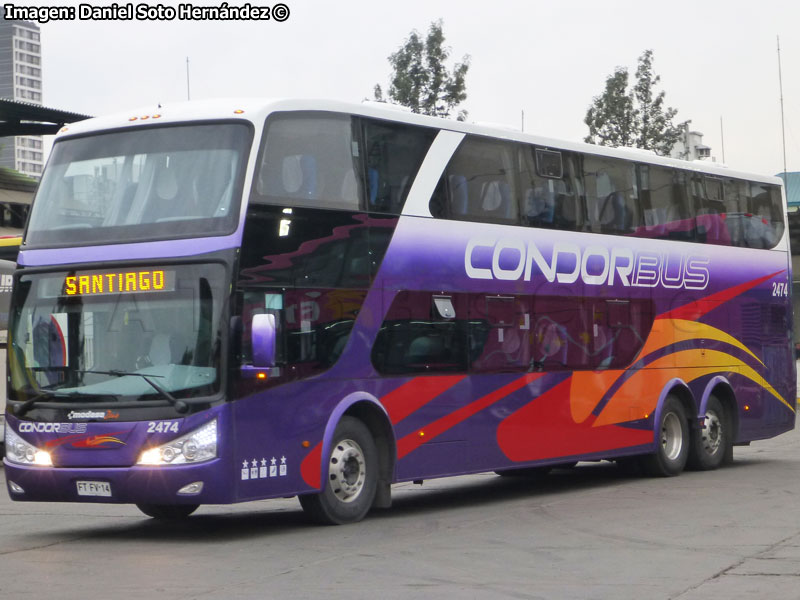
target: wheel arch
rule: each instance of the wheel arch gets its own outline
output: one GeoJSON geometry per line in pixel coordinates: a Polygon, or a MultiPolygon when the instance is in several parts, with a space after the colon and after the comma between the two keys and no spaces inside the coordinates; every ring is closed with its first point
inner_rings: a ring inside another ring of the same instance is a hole
{"type": "MultiPolygon", "coordinates": [[[[378,486],[375,500],[373,506],[387,508],[391,505],[390,485],[394,478],[394,469],[396,461],[396,442],[393,428],[388,414],[376,397],[366,392],[354,392],[344,397],[332,412],[328,420],[323,437],[319,468],[322,475],[332,447],[334,432],[340,420],[345,416],[351,416],[363,422],[373,436],[379,454],[378,475],[378,486]]],[[[322,485],[322,479],[320,475],[320,490],[322,485]]]]}
{"type": "Polygon", "coordinates": [[[657,447],[659,433],[657,424],[660,422],[661,414],[665,400],[668,396],[672,395],[676,397],[682,405],[686,414],[693,420],[688,424],[691,428],[692,423],[696,421],[695,417],[698,413],[697,405],[694,396],[686,382],[679,378],[673,378],[663,387],[659,397],[654,415],[653,425],[653,446],[657,447]]]}
{"type": "Polygon", "coordinates": [[[709,397],[713,395],[719,400],[730,419],[729,423],[731,427],[731,440],[735,442],[738,438],[739,424],[739,412],[735,393],[732,386],[726,377],[719,375],[712,378],[705,387],[701,400],[699,410],[697,414],[698,418],[705,413],[709,397]]]}

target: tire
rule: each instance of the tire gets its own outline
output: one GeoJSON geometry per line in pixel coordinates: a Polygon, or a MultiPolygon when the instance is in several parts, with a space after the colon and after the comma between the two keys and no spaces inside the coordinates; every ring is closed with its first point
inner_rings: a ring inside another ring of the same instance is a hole
{"type": "Polygon", "coordinates": [[[706,412],[702,428],[693,429],[691,433],[691,440],[688,467],[697,470],[713,470],[722,465],[732,446],[730,424],[730,418],[719,399],[712,395],[707,400],[706,412]]]}
{"type": "Polygon", "coordinates": [[[305,512],[316,522],[328,525],[337,525],[358,522],[364,518],[373,504],[376,494],[378,474],[378,452],[372,435],[364,423],[354,417],[344,416],[338,424],[335,430],[330,454],[327,461],[328,467],[326,480],[320,493],[299,496],[300,503],[305,512]]]}
{"type": "Polygon", "coordinates": [[[683,406],[676,396],[668,395],[663,404],[659,420],[655,427],[656,439],[656,451],[652,454],[642,457],[642,465],[647,475],[662,477],[676,476],[682,472],[686,464],[689,454],[690,438],[688,422],[683,406]]]}
{"type": "Polygon", "coordinates": [[[155,519],[162,521],[175,521],[185,519],[195,511],[200,506],[196,504],[176,505],[140,504],[136,504],[137,508],[146,515],[155,519]]]}

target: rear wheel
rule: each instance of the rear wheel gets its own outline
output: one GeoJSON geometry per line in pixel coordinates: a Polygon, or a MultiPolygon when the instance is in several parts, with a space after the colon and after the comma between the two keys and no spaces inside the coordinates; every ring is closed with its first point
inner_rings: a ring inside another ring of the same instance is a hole
{"type": "Polygon", "coordinates": [[[712,470],[718,468],[723,462],[731,449],[731,433],[729,425],[730,420],[720,401],[713,395],[708,398],[704,419],[701,428],[692,431],[692,437],[689,458],[689,467],[699,470],[712,470]]]}
{"type": "Polygon", "coordinates": [[[670,395],[664,400],[659,420],[656,426],[657,443],[655,453],[643,457],[642,464],[647,474],[654,476],[661,476],[665,477],[678,475],[684,468],[688,458],[690,441],[688,423],[685,410],[676,396],[670,395]]]}
{"type": "Polygon", "coordinates": [[[359,420],[345,415],[341,420],[334,431],[333,443],[327,463],[326,481],[320,494],[300,495],[299,499],[302,507],[315,521],[325,524],[344,524],[360,521],[368,512],[374,502],[377,486],[378,464],[378,452],[373,438],[368,428],[359,420]]]}
{"type": "Polygon", "coordinates": [[[139,504],[136,504],[137,508],[146,515],[158,520],[167,521],[181,520],[186,518],[194,512],[200,506],[196,504],[178,505],[139,504]]]}

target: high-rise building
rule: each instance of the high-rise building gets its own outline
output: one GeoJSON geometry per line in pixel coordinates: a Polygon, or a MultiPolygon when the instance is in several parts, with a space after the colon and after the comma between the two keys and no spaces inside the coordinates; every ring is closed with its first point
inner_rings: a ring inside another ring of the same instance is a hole
{"type": "MultiPolygon", "coordinates": [[[[40,31],[37,25],[30,22],[0,19],[0,97],[42,106],[42,83],[40,31]]],[[[43,157],[43,145],[41,136],[26,135],[0,139],[0,166],[6,166],[28,175],[38,178],[41,174],[44,162],[43,157]]]]}

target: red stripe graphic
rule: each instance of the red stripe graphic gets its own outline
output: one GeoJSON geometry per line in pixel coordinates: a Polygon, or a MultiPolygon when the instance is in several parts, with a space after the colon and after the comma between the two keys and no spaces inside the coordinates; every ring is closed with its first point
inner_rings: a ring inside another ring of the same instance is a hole
{"type": "Polygon", "coordinates": [[[784,269],[749,282],[746,282],[711,295],[699,301],[693,301],[687,304],[660,315],[656,318],[665,319],[697,320],[712,310],[737,296],[746,292],[764,282],[786,271],[784,269]]]}
{"type": "Polygon", "coordinates": [[[389,415],[392,424],[396,424],[458,383],[466,377],[462,375],[457,376],[448,376],[432,377],[428,376],[418,377],[402,385],[398,388],[382,397],[381,402],[389,415]]]}
{"type": "MultiPolygon", "coordinates": [[[[463,380],[467,376],[459,375],[457,376],[428,376],[418,377],[407,382],[381,398],[381,402],[387,411],[393,425],[397,423],[437,397],[444,392],[463,380]]],[[[320,474],[322,442],[320,442],[306,455],[301,464],[301,475],[303,480],[308,486],[319,489],[321,482],[321,472],[320,474]]]]}
{"type": "Polygon", "coordinates": [[[319,442],[308,454],[303,460],[301,464],[301,475],[304,482],[312,488],[319,489],[321,485],[321,475],[320,471],[321,463],[321,452],[322,442],[319,442]]]}
{"type": "Polygon", "coordinates": [[[609,425],[594,427],[595,417],[591,416],[581,423],[575,423],[570,412],[570,395],[581,391],[573,389],[572,380],[567,379],[536,398],[504,420],[497,429],[497,442],[503,453],[512,461],[521,462],[599,452],[647,444],[653,441],[653,429],[635,429],[609,425]]]}
{"type": "Polygon", "coordinates": [[[453,412],[402,438],[397,445],[397,459],[402,458],[426,442],[435,438],[473,415],[513,393],[542,376],[543,373],[527,374],[505,386],[453,412]]]}

